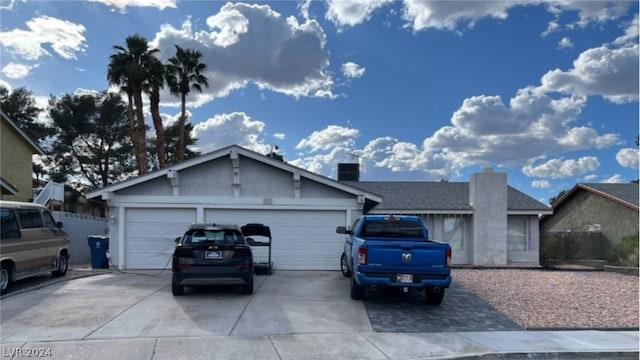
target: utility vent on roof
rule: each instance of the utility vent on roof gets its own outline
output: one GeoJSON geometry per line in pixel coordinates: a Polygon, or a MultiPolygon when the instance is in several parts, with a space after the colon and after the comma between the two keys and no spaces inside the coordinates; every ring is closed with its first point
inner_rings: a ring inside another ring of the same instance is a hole
{"type": "Polygon", "coordinates": [[[338,181],[359,181],[359,163],[338,163],[338,181]]]}

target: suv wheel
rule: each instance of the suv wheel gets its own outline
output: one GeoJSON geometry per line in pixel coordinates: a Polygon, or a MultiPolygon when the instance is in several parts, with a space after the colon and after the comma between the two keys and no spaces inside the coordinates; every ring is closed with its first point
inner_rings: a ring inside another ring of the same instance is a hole
{"type": "Polygon", "coordinates": [[[172,282],[171,286],[172,290],[172,294],[175,296],[180,296],[184,294],[184,286],[177,283],[173,277],[172,278],[172,282]]]}
{"type": "Polygon", "coordinates": [[[56,262],[56,270],[52,271],[52,276],[56,277],[60,277],[64,276],[67,272],[68,268],[68,255],[65,253],[61,253],[58,257],[57,261],[56,262]]]}
{"type": "Polygon", "coordinates": [[[243,294],[249,295],[253,294],[254,288],[254,277],[252,272],[249,282],[247,284],[243,285],[242,290],[243,294]]]}
{"type": "Polygon", "coordinates": [[[2,263],[0,271],[0,294],[6,294],[8,291],[10,286],[11,280],[11,266],[7,263],[2,263]]]}

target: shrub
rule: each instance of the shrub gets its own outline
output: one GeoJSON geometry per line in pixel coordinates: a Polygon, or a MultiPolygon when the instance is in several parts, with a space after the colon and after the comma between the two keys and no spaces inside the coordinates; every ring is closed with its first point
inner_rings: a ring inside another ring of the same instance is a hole
{"type": "Polygon", "coordinates": [[[635,234],[624,237],[620,242],[613,246],[608,256],[608,261],[611,265],[631,267],[639,267],[639,240],[640,232],[635,234]]]}

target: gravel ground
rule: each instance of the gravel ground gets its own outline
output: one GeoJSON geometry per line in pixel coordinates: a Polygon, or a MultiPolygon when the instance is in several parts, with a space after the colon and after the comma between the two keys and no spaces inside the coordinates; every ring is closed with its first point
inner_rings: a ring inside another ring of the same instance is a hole
{"type": "Polygon", "coordinates": [[[600,329],[639,328],[639,278],[635,276],[596,271],[558,271],[507,269],[452,269],[453,280],[471,291],[517,323],[528,329],[554,328],[579,329],[600,329]]]}

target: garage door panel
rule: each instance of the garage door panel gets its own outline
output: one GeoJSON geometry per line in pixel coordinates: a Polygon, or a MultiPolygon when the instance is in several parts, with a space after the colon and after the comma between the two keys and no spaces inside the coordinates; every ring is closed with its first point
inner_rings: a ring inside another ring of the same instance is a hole
{"type": "MultiPolygon", "coordinates": [[[[299,270],[339,270],[339,258],[343,248],[344,236],[335,233],[335,227],[344,223],[345,211],[327,211],[309,210],[305,211],[279,210],[230,210],[206,209],[205,214],[206,223],[233,223],[239,225],[243,225],[247,223],[261,223],[270,226],[273,238],[272,253],[272,260],[276,269],[299,270]]],[[[256,258],[261,261],[259,254],[263,254],[260,248],[255,248],[256,258]]]]}
{"type": "Polygon", "coordinates": [[[175,245],[174,239],[182,235],[187,227],[196,220],[196,209],[159,209],[135,208],[126,210],[126,252],[125,267],[132,269],[158,269],[165,268],[168,264],[175,245]]]}

